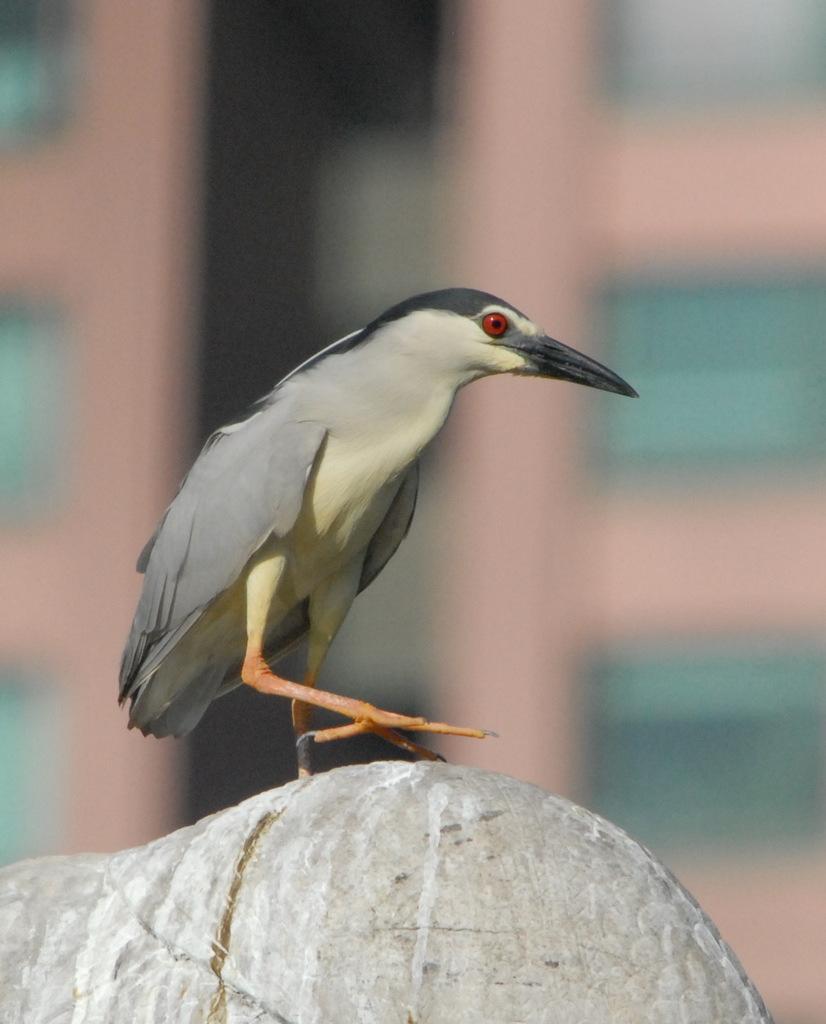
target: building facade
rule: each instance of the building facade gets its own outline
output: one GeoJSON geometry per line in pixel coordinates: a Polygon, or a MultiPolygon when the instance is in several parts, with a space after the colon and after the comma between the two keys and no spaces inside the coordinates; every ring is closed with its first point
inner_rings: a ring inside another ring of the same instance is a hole
{"type": "Polygon", "coordinates": [[[0,13],[0,240],[0,616],[0,855],[4,861],[37,853],[116,848],[146,840],[175,823],[174,750],[127,732],[114,699],[119,653],[140,587],[133,560],[177,478],[191,419],[185,383],[193,305],[191,258],[196,235],[199,70],[194,41],[200,38],[197,5],[156,0],[134,6],[12,1],[0,13]]]}
{"type": "Polygon", "coordinates": [[[463,5],[456,126],[459,224],[456,264],[464,277],[512,300],[562,340],[601,356],[641,392],[637,402],[539,382],[495,380],[463,394],[449,449],[451,538],[439,620],[446,715],[499,730],[501,739],[451,753],[566,793],[609,816],[662,855],[719,925],[779,1020],[819,1022],[826,1011],[826,848],[824,844],[824,681],[826,677],[826,420],[823,413],[826,360],[826,106],[823,3],[679,4],[659,0],[509,5],[483,0],[463,5]]]}

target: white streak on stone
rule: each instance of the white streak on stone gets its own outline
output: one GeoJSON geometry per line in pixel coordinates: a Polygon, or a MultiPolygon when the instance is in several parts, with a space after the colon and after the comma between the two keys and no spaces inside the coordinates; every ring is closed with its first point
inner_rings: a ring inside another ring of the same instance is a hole
{"type": "Polygon", "coordinates": [[[72,1024],[102,1020],[116,988],[115,965],[121,952],[128,943],[140,939],[142,935],[142,929],[136,920],[130,916],[124,920],[122,913],[122,902],[118,893],[110,889],[107,895],[96,904],[89,918],[87,940],[80,950],[76,961],[74,987],[77,999],[72,1017],[72,1024]]]}
{"type": "Polygon", "coordinates": [[[440,783],[433,786],[428,793],[428,822],[429,840],[423,863],[422,884],[416,919],[417,936],[411,966],[411,1002],[410,1011],[414,1021],[418,1015],[418,1005],[432,914],[436,902],[438,887],[437,875],[439,858],[441,819],[450,797],[450,788],[446,784],[440,783]]]}

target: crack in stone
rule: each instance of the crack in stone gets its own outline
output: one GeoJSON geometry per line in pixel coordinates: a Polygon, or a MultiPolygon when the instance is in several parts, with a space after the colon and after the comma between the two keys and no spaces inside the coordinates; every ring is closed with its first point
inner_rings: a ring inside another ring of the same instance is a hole
{"type": "MultiPolygon", "coordinates": [[[[218,975],[219,989],[213,998],[207,1023],[221,1024],[226,1018],[226,996],[227,990],[242,999],[251,1009],[265,1013],[281,1024],[293,1024],[272,1008],[267,1005],[252,993],[222,979],[221,972],[227,955],[231,933],[232,919],[245,870],[263,833],[284,814],[284,810],[277,812],[267,812],[257,823],[244,843],[237,863],[216,939],[212,942],[213,956],[208,962],[169,941],[156,931],[149,922],[136,911],[117,880],[112,874],[108,866],[104,873],[104,881],[118,897],[142,930],[168,952],[174,960],[187,962],[218,975]],[[215,1011],[222,1015],[217,1017],[212,1016],[215,1011]]],[[[123,950],[116,964],[116,975],[127,950],[123,950]]]]}
{"type": "Polygon", "coordinates": [[[222,975],[231,940],[232,925],[238,897],[244,878],[244,874],[263,835],[284,814],[283,810],[278,812],[268,811],[261,817],[245,840],[236,864],[225,907],[212,948],[214,954],[208,964],[218,980],[218,986],[212,1000],[206,1024],[225,1024],[227,1017],[226,1008],[227,988],[222,975]]]}

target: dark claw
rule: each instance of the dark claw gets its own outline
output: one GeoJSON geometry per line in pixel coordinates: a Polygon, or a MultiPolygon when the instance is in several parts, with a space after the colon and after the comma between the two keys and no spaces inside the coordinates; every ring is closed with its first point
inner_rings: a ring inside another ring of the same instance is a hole
{"type": "Polygon", "coordinates": [[[499,738],[499,734],[492,730],[481,730],[485,735],[490,737],[499,738]]]}

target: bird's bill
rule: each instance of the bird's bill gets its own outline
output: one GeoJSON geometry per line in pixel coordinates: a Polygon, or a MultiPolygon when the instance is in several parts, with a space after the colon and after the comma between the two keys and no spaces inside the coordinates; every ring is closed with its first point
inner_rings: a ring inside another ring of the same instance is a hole
{"type": "Polygon", "coordinates": [[[638,397],[637,391],[618,375],[597,361],[547,336],[526,337],[514,347],[526,360],[524,372],[532,375],[568,381],[603,390],[632,397],[638,397]]]}

